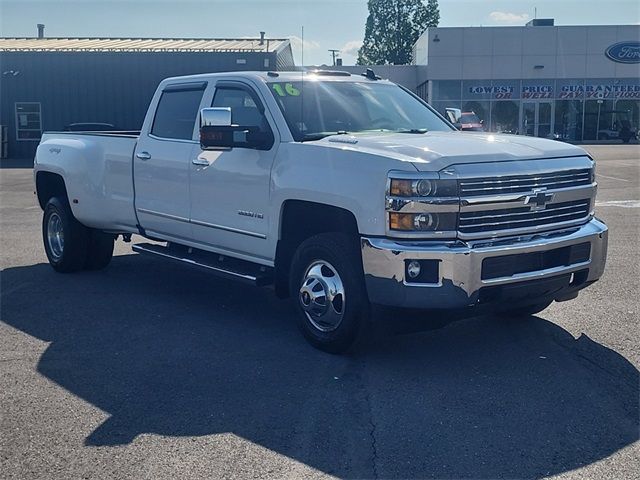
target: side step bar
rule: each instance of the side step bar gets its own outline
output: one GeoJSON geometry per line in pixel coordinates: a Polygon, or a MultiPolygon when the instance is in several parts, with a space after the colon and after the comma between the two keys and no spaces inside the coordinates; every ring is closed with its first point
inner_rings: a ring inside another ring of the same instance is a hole
{"type": "Polygon", "coordinates": [[[240,281],[257,286],[265,286],[273,283],[273,268],[260,265],[250,262],[180,245],[169,244],[165,246],[156,244],[143,243],[133,245],[132,250],[138,253],[148,254],[179,262],[188,265],[202,268],[221,277],[240,281]]]}

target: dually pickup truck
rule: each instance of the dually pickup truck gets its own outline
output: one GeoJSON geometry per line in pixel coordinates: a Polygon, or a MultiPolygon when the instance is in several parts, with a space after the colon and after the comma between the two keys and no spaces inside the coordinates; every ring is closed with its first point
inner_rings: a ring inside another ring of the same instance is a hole
{"type": "Polygon", "coordinates": [[[45,132],[35,158],[34,173],[38,201],[44,212],[42,226],[44,246],[51,266],[60,273],[106,268],[112,256],[115,238],[130,241],[133,233],[151,241],[133,245],[134,251],[203,268],[216,274],[262,286],[271,285],[280,297],[293,297],[301,332],[315,347],[334,353],[346,351],[367,326],[372,304],[430,310],[454,310],[473,315],[485,311],[499,315],[534,315],[554,301],[570,300],[603,274],[607,248],[607,227],[594,217],[596,186],[594,161],[582,148],[550,140],[520,136],[460,132],[421,99],[397,84],[379,79],[369,70],[364,76],[332,71],[219,73],[170,78],[159,83],[140,132],[45,132]]]}

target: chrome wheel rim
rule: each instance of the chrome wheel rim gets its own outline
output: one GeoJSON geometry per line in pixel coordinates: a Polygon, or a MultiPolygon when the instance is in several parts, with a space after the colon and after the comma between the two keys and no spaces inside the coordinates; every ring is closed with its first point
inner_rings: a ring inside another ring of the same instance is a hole
{"type": "Polygon", "coordinates": [[[52,213],[49,217],[47,224],[47,236],[49,251],[54,260],[58,260],[62,257],[64,249],[64,234],[62,220],[60,216],[56,213],[52,213]]]}
{"type": "Polygon", "coordinates": [[[323,332],[328,332],[337,329],[341,323],[344,316],[346,299],[343,283],[336,269],[329,263],[323,260],[318,260],[311,263],[305,272],[299,292],[299,302],[307,318],[315,328],[323,332]]]}

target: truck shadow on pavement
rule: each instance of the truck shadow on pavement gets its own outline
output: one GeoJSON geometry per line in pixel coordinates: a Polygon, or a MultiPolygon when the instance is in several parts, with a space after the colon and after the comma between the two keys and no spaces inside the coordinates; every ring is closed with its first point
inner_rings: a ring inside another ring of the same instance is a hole
{"type": "Polygon", "coordinates": [[[60,276],[43,264],[2,270],[2,321],[50,344],[39,360],[37,371],[60,386],[111,415],[83,440],[87,446],[129,445],[138,435],[191,436],[231,433],[327,473],[347,478],[459,478],[538,477],[560,473],[593,463],[638,440],[638,370],[617,353],[581,335],[577,340],[559,326],[537,317],[509,322],[480,318],[461,321],[435,331],[374,339],[348,357],[324,355],[307,345],[297,331],[289,303],[277,300],[271,292],[226,282],[201,273],[143,257],[121,256],[104,272],[60,276]]]}

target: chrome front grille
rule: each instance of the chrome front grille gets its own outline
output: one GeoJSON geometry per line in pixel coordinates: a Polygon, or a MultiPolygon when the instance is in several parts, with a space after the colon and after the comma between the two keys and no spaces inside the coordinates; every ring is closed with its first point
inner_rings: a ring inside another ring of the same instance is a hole
{"type": "Polygon", "coordinates": [[[489,163],[477,163],[457,165],[449,169],[450,175],[457,175],[460,198],[458,237],[464,240],[483,239],[528,234],[565,228],[586,223],[592,217],[596,190],[593,160],[586,156],[489,163]]]}
{"type": "Polygon", "coordinates": [[[549,190],[587,185],[592,184],[592,169],[588,168],[526,175],[497,176],[482,178],[471,178],[461,179],[459,183],[460,193],[462,197],[519,193],[524,193],[543,188],[549,190]]]}
{"type": "Polygon", "coordinates": [[[512,208],[492,209],[477,211],[461,212],[459,220],[459,232],[463,234],[474,234],[510,230],[529,229],[585,219],[590,216],[590,198],[571,201],[548,204],[545,209],[533,210],[528,206],[520,206],[512,208]]]}

